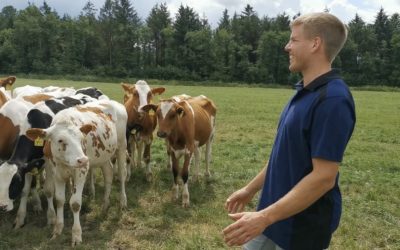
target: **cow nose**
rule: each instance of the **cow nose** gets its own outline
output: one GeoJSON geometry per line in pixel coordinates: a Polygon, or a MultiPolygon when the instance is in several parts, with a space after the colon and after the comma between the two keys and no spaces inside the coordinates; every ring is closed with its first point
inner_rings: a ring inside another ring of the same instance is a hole
{"type": "Polygon", "coordinates": [[[162,138],[166,138],[167,134],[166,133],[162,131],[158,131],[157,134],[158,137],[162,138]]]}
{"type": "Polygon", "coordinates": [[[7,205],[0,205],[0,211],[4,212],[7,211],[7,205]]]}
{"type": "Polygon", "coordinates": [[[84,156],[86,157],[83,157],[77,160],[78,166],[85,166],[88,162],[88,157],[84,156]]]}

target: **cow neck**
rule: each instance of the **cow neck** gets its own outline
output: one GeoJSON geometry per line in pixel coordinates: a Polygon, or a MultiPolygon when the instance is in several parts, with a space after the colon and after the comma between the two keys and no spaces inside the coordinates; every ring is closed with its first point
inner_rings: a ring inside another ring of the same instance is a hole
{"type": "Polygon", "coordinates": [[[18,137],[17,143],[11,156],[9,160],[8,161],[9,163],[18,165],[18,167],[22,167],[23,165],[24,164],[32,160],[32,159],[39,158],[43,157],[43,147],[35,147],[33,142],[24,135],[22,135],[18,137]]]}
{"type": "MultiPolygon", "coordinates": [[[[43,146],[35,146],[33,141],[27,138],[26,135],[19,135],[18,139],[13,152],[9,161],[15,163],[19,163],[19,165],[26,163],[34,159],[43,158],[43,146]]],[[[46,128],[50,126],[52,120],[52,116],[37,109],[31,109],[27,115],[27,122],[29,123],[29,127],[34,128],[46,128]]]]}
{"type": "Polygon", "coordinates": [[[147,135],[151,134],[154,130],[157,124],[157,120],[155,116],[152,116],[147,113],[144,117],[142,122],[143,132],[146,136],[147,135]]]}

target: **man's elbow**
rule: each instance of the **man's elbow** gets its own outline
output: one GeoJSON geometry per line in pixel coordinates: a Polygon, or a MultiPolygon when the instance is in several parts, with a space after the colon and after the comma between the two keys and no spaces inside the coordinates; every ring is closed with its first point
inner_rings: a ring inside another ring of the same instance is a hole
{"type": "Polygon", "coordinates": [[[338,172],[339,168],[339,164],[335,162],[328,161],[320,159],[313,159],[313,166],[314,164],[313,172],[318,180],[320,185],[326,192],[334,188],[336,183],[336,179],[338,172]]]}

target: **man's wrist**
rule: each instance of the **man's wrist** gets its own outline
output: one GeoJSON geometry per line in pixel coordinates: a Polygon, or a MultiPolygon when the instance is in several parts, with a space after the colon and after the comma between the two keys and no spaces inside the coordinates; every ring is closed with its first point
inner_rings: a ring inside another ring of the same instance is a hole
{"type": "Polygon", "coordinates": [[[264,222],[266,226],[266,227],[272,224],[273,224],[278,221],[276,211],[274,204],[271,205],[264,209],[259,211],[260,212],[264,222]]]}
{"type": "Polygon", "coordinates": [[[254,187],[249,184],[250,185],[246,185],[243,189],[250,194],[252,195],[250,196],[254,196],[259,190],[258,188],[254,187]]]}

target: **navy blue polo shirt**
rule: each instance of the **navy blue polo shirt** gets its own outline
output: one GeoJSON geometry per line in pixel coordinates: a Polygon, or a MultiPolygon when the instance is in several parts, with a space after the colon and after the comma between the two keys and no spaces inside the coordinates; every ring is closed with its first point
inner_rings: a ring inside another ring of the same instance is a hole
{"type": "MultiPolygon", "coordinates": [[[[265,181],[259,200],[258,211],[263,209],[274,203],[286,194],[304,177],[312,171],[312,158],[319,158],[336,162],[341,162],[347,144],[352,134],[355,123],[355,107],[353,99],[348,87],[340,77],[337,70],[333,70],[320,76],[304,88],[302,82],[296,84],[296,92],[282,112],[279,123],[276,137],[269,160],[265,181]]],[[[296,215],[271,225],[263,233],[283,249],[326,249],[329,245],[332,233],[338,228],[341,212],[341,196],[338,184],[339,174],[334,187],[308,208],[296,215]]]]}

